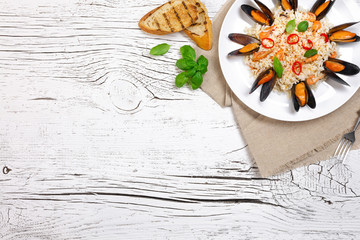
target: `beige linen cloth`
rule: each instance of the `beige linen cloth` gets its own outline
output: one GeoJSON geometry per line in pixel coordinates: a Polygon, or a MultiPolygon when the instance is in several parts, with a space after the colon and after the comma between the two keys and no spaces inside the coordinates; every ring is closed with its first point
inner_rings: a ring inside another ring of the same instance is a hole
{"type": "MultiPolygon", "coordinates": [[[[228,0],[215,17],[213,21],[214,44],[212,51],[204,51],[198,48],[196,50],[198,54],[202,54],[209,59],[209,65],[208,70],[201,89],[214,99],[217,103],[223,107],[231,106],[236,120],[263,177],[274,175],[302,166],[328,159],[332,156],[342,135],[353,128],[359,115],[360,105],[360,90],[344,105],[333,113],[318,119],[304,122],[285,122],[271,119],[258,114],[247,107],[233,94],[227,85],[222,73],[219,63],[218,54],[218,39],[221,27],[224,17],[235,0],[228,0]]],[[[351,149],[360,149],[359,140],[351,149]]]]}

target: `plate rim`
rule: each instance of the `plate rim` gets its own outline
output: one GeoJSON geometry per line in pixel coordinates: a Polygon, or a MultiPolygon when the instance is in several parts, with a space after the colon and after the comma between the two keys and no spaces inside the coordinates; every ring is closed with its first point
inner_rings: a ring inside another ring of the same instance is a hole
{"type": "MultiPolygon", "coordinates": [[[[350,86],[354,88],[354,92],[348,97],[338,106],[325,112],[326,113],[316,114],[306,117],[306,116],[298,119],[294,118],[284,117],[271,115],[258,111],[258,109],[255,109],[245,101],[244,102],[237,92],[233,90],[233,84],[228,80],[224,71],[223,63],[221,54],[222,48],[220,47],[223,40],[223,35],[225,22],[226,22],[230,12],[232,12],[235,5],[239,2],[247,3],[246,0],[235,0],[230,7],[227,12],[222,22],[219,34],[218,41],[218,53],[220,68],[227,84],[240,101],[253,111],[261,115],[275,120],[289,122],[302,122],[314,120],[328,115],[333,112],[340,108],[350,100],[357,93],[360,88],[360,84],[359,83],[356,89],[356,86],[350,86]]],[[[354,20],[355,16],[351,16],[352,20],[359,22],[359,20],[355,19],[354,20]]],[[[358,6],[358,5],[354,0],[350,0],[350,1],[358,6]]],[[[347,0],[344,4],[349,4],[347,0]]],[[[286,92],[279,94],[287,94],[286,92]]],[[[253,24],[248,26],[254,26],[253,24]]],[[[274,2],[274,7],[276,6],[274,2]]],[[[241,20],[244,21],[246,20],[241,20]]]]}

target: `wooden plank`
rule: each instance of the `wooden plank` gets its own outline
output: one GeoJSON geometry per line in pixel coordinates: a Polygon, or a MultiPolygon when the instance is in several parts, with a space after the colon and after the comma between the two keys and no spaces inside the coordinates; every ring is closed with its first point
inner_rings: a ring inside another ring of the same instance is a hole
{"type": "MultiPolygon", "coordinates": [[[[351,151],[348,168],[333,160],[303,168],[268,179],[261,178],[229,109],[221,109],[205,93],[184,88],[178,90],[173,83],[178,71],[175,66],[180,46],[191,42],[181,33],[165,36],[155,36],[143,33],[137,28],[137,21],[146,12],[159,5],[162,1],[152,0],[147,2],[106,0],[52,1],[43,0],[15,1],[1,0],[0,29],[0,169],[9,168],[0,174],[0,239],[229,239],[266,239],[274,237],[281,239],[354,239],[358,236],[360,223],[359,186],[360,151],[351,151]],[[171,51],[164,56],[154,57],[149,55],[149,48],[163,42],[171,43],[171,51]]],[[[218,1],[204,1],[212,17],[226,0],[218,1]]]]}

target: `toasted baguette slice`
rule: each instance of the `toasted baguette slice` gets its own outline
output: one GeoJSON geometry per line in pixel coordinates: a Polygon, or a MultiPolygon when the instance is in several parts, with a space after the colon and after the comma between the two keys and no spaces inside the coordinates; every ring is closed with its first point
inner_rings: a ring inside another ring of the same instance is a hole
{"type": "Polygon", "coordinates": [[[153,34],[162,35],[181,31],[188,27],[192,25],[198,20],[199,14],[197,6],[191,1],[174,0],[168,2],[146,14],[139,22],[139,27],[144,31],[153,34]]]}
{"type": "Polygon", "coordinates": [[[212,27],[212,23],[210,19],[209,18],[207,10],[204,4],[197,0],[196,3],[199,13],[199,17],[195,24],[185,29],[184,32],[201,48],[205,50],[209,50],[212,48],[213,36],[212,27]]]}

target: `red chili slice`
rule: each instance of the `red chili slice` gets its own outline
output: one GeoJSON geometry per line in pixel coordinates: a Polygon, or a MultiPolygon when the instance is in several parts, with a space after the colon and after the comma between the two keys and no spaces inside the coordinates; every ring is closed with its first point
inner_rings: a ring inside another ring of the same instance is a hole
{"type": "Polygon", "coordinates": [[[287,43],[293,45],[293,44],[297,44],[298,43],[300,39],[298,35],[296,34],[292,34],[290,35],[289,35],[287,39],[287,43]],[[293,40],[292,42],[293,38],[295,38],[294,42],[293,40]]]}
{"type": "Polygon", "coordinates": [[[302,65],[299,61],[295,61],[292,66],[292,70],[296,75],[300,75],[300,74],[302,71],[302,65]]]}
{"type": "Polygon", "coordinates": [[[275,45],[274,39],[273,41],[271,38],[265,38],[263,39],[262,39],[261,43],[263,47],[269,49],[274,47],[275,45]],[[270,46],[265,44],[264,42],[265,40],[269,42],[270,42],[270,46]]]}
{"type": "Polygon", "coordinates": [[[308,42],[309,46],[304,46],[306,45],[302,44],[303,49],[308,50],[312,49],[313,45],[313,42],[311,40],[307,40],[307,44],[308,42]]]}
{"type": "Polygon", "coordinates": [[[326,44],[329,40],[328,36],[324,33],[323,32],[320,36],[324,37],[325,38],[325,42],[326,44]]]}

